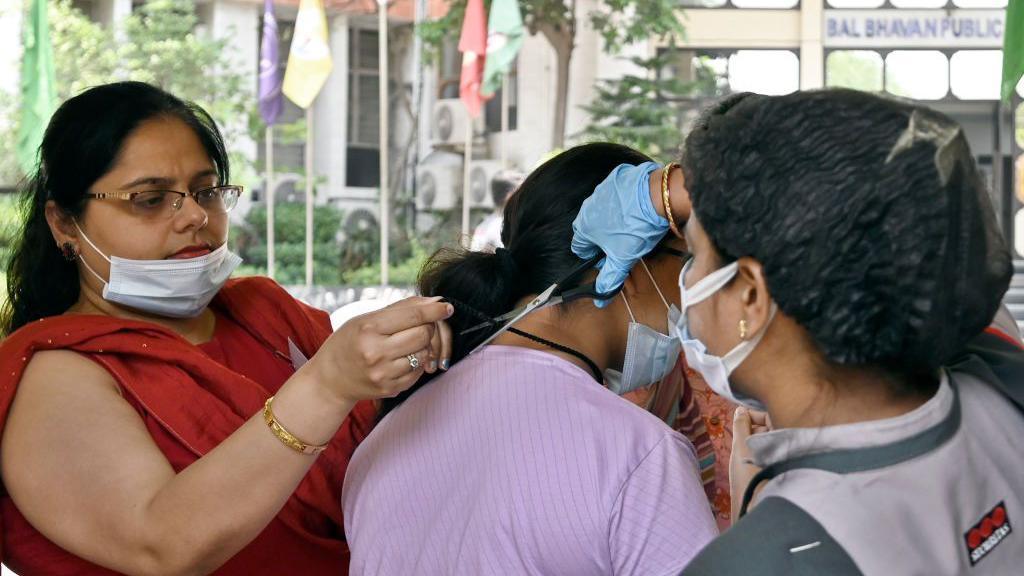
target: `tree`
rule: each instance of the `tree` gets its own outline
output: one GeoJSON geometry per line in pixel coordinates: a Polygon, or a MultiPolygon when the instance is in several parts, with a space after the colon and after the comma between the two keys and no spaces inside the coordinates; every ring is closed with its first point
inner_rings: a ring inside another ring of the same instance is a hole
{"type": "MultiPolygon", "coordinates": [[[[585,16],[602,37],[604,49],[610,52],[618,52],[624,45],[652,38],[674,38],[682,35],[683,28],[678,18],[678,3],[671,0],[597,0],[597,9],[585,16]]],[[[542,34],[555,52],[557,68],[555,115],[552,139],[552,148],[563,148],[565,139],[570,65],[574,50],[579,17],[576,0],[520,0],[520,7],[529,34],[542,34]]],[[[436,48],[447,38],[458,35],[462,22],[467,0],[452,0],[444,17],[421,25],[421,34],[426,43],[436,48]]]]}
{"type": "Polygon", "coordinates": [[[689,63],[693,79],[682,79],[679,74],[671,73],[673,59],[678,57],[673,49],[668,49],[651,58],[634,57],[629,59],[641,73],[624,75],[617,79],[600,81],[596,87],[596,94],[591,104],[583,107],[591,115],[591,122],[579,135],[586,139],[615,142],[635,148],[658,160],[666,161],[675,156],[680,143],[681,115],[686,106],[682,102],[690,101],[698,108],[702,99],[720,96],[728,90],[727,83],[698,57],[689,63]]]}
{"type": "MultiPolygon", "coordinates": [[[[194,0],[150,0],[137,8],[122,22],[120,30],[111,30],[93,22],[74,6],[72,0],[55,0],[48,5],[57,81],[58,98],[62,101],[92,86],[118,80],[141,80],[160,86],[178,96],[203,106],[224,130],[229,150],[235,149],[231,143],[248,136],[249,116],[254,114],[255,99],[248,84],[255,71],[242,69],[228,57],[227,41],[197,32],[198,21],[194,0]]],[[[0,95],[0,140],[10,143],[17,128],[16,95],[0,95]]],[[[21,175],[10,154],[1,154],[0,159],[0,175],[10,183],[21,175]]],[[[252,163],[250,159],[232,153],[232,164],[244,170],[252,163]]]]}

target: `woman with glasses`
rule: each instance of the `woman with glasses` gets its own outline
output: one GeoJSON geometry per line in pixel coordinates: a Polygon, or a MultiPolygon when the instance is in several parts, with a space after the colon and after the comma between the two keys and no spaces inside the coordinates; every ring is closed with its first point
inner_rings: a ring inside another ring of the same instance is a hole
{"type": "Polygon", "coordinates": [[[285,574],[344,574],[349,566],[339,495],[348,459],[375,419],[374,399],[394,395],[447,361],[446,330],[439,322],[450,314],[450,306],[432,299],[412,299],[352,321],[332,335],[327,314],[301,304],[267,278],[227,279],[241,260],[227,249],[228,214],[244,191],[230,182],[227,154],[218,129],[204,110],[145,83],[128,82],[95,87],[65,102],[53,116],[42,144],[40,164],[25,189],[23,230],[8,267],[8,302],[1,320],[6,338],[0,346],[0,473],[0,559],[21,574],[285,574]]]}

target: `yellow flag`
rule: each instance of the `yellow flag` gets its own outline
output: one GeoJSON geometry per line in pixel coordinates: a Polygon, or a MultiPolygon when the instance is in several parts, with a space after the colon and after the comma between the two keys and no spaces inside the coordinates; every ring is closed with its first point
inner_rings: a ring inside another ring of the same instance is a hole
{"type": "Polygon", "coordinates": [[[301,0],[282,89],[283,93],[298,106],[307,109],[319,92],[330,73],[333,65],[328,40],[326,18],[321,0],[301,0]]]}

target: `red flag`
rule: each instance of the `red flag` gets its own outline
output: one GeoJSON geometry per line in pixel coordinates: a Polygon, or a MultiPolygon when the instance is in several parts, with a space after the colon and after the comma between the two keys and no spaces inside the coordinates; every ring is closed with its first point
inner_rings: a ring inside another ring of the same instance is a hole
{"type": "Polygon", "coordinates": [[[486,50],[487,28],[483,0],[468,0],[467,4],[458,48],[463,54],[462,66],[460,82],[460,99],[464,102],[471,117],[475,118],[479,116],[484,99],[480,93],[483,76],[486,50]]]}

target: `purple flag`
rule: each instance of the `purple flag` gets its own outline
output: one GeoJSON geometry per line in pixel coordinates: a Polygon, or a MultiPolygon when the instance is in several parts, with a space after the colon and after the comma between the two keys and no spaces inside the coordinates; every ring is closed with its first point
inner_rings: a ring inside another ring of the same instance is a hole
{"type": "Polygon", "coordinates": [[[263,19],[263,34],[260,51],[259,74],[259,107],[261,115],[267,125],[275,124],[280,115],[284,104],[281,90],[282,80],[278,64],[279,56],[278,27],[274,16],[272,0],[265,0],[265,9],[263,19]]]}

